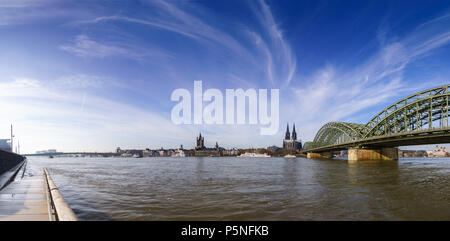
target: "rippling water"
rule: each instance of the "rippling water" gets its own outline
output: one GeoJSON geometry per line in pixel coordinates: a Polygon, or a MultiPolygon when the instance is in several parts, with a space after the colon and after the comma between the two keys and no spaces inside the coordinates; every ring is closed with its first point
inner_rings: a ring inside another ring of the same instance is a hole
{"type": "Polygon", "coordinates": [[[450,159],[401,159],[397,162],[375,162],[350,165],[344,160],[331,160],[268,158],[143,158],[59,158],[29,157],[27,172],[34,173],[40,172],[42,167],[47,167],[63,195],[81,220],[450,220],[450,159]]]}

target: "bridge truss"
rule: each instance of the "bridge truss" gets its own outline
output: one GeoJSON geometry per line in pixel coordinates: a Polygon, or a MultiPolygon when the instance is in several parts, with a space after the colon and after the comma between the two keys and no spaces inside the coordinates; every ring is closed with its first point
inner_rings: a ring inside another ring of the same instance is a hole
{"type": "Polygon", "coordinates": [[[313,142],[306,142],[304,146],[305,151],[333,145],[340,146],[346,143],[350,144],[364,143],[364,140],[383,139],[393,136],[414,135],[414,133],[420,133],[429,132],[435,130],[445,130],[450,129],[449,124],[449,105],[450,85],[445,85],[416,93],[396,102],[377,114],[366,124],[361,124],[341,122],[330,122],[321,127],[317,133],[313,142]]]}

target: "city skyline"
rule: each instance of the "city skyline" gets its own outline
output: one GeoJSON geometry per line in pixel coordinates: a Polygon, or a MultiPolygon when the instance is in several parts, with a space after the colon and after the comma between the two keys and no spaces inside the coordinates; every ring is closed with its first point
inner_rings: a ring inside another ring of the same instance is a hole
{"type": "Polygon", "coordinates": [[[24,1],[1,1],[0,6],[0,52],[0,108],[9,115],[0,119],[0,138],[9,138],[9,127],[12,123],[23,153],[33,153],[38,150],[55,149],[62,151],[110,151],[119,146],[126,148],[175,148],[182,144],[187,148],[194,148],[193,137],[200,132],[208,137],[204,145],[213,146],[217,140],[223,147],[258,147],[279,146],[284,135],[286,123],[295,123],[299,139],[305,141],[312,140],[318,129],[327,122],[336,120],[365,124],[373,116],[395,101],[416,92],[449,83],[450,45],[450,12],[448,3],[436,1],[425,3],[420,1],[402,2],[375,1],[371,2],[351,2],[343,6],[337,1],[320,1],[308,2],[284,1],[275,5],[273,1],[179,1],[134,1],[101,3],[97,1],[64,3],[50,0],[24,1]],[[280,88],[280,121],[277,135],[261,137],[258,125],[174,125],[170,120],[170,111],[174,104],[169,98],[173,90],[179,88],[191,89],[194,80],[202,80],[205,87],[223,90],[230,88],[280,88]]]}

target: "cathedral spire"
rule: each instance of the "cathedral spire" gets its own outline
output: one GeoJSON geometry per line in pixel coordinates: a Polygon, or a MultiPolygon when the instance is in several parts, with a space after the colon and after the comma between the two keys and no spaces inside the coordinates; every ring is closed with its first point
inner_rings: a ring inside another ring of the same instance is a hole
{"type": "Polygon", "coordinates": [[[289,124],[287,124],[287,127],[285,136],[285,140],[289,140],[290,139],[289,124]]]}
{"type": "Polygon", "coordinates": [[[297,134],[295,130],[295,122],[293,125],[292,140],[297,140],[297,134]]]}

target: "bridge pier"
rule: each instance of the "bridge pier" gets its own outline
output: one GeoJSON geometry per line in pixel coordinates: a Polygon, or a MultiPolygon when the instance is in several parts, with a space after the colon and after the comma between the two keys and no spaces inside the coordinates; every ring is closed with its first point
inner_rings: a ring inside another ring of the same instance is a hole
{"type": "Polygon", "coordinates": [[[307,158],[332,158],[332,152],[308,152],[307,154],[307,158]]]}
{"type": "Polygon", "coordinates": [[[398,148],[389,148],[371,149],[353,148],[349,148],[348,151],[348,163],[356,163],[360,161],[367,160],[398,160],[398,148]]]}

